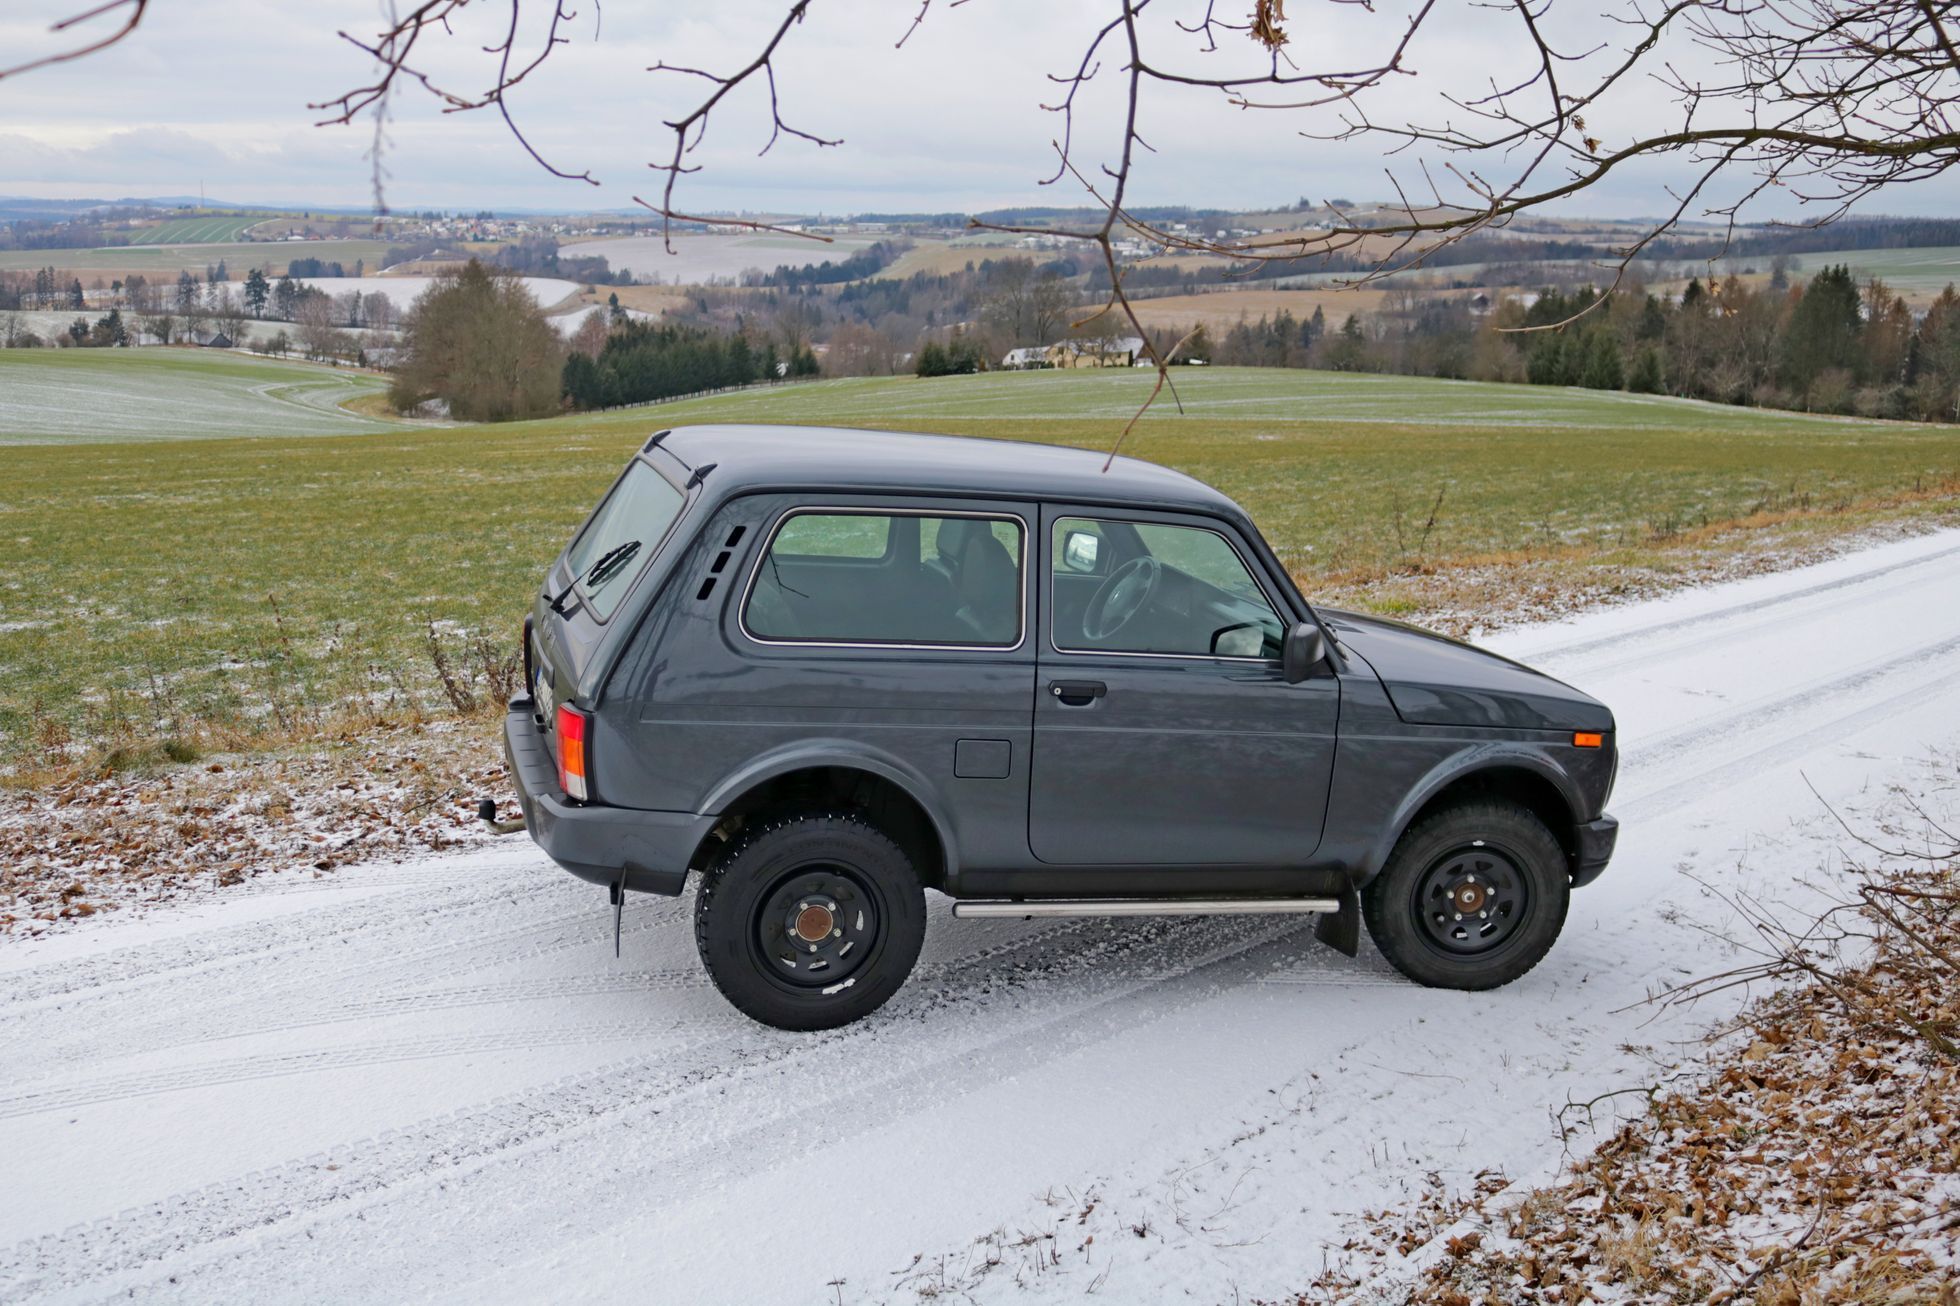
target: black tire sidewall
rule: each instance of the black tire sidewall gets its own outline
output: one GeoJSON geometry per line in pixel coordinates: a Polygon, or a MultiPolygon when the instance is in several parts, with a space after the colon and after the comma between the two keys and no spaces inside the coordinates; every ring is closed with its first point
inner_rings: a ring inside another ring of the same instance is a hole
{"type": "Polygon", "coordinates": [[[1569,905],[1570,877],[1564,851],[1541,821],[1525,807],[1504,801],[1486,800],[1457,804],[1419,820],[1402,836],[1381,872],[1363,889],[1363,908],[1371,936],[1386,959],[1407,977],[1431,987],[1482,990],[1506,985],[1528,972],[1548,953],[1562,929],[1569,905]],[[1526,919],[1504,943],[1489,953],[1457,957],[1440,952],[1425,936],[1412,899],[1419,879],[1439,858],[1480,841],[1512,860],[1526,884],[1526,919]]]}
{"type": "Polygon", "coordinates": [[[782,818],[745,832],[703,877],[695,905],[696,945],[711,980],[732,1005],[760,1023],[788,1030],[827,1030],[859,1019],[883,1005],[907,979],[923,942],[925,923],[924,895],[915,870],[900,849],[884,834],[851,815],[827,814],[782,818]],[[812,863],[845,867],[876,900],[878,930],[871,956],[849,975],[849,983],[834,992],[791,985],[770,974],[755,942],[755,921],[764,899],[786,875],[812,863]]]}

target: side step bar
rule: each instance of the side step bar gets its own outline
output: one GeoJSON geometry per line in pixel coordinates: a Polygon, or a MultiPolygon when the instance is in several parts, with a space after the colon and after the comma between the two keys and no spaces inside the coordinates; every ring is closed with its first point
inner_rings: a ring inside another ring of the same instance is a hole
{"type": "Polygon", "coordinates": [[[1053,917],[1262,914],[1333,914],[1342,910],[1339,899],[1327,897],[1290,898],[1188,899],[1176,898],[1148,899],[1026,900],[1017,901],[973,900],[955,901],[952,915],[963,918],[988,917],[1028,918],[1053,917]]]}

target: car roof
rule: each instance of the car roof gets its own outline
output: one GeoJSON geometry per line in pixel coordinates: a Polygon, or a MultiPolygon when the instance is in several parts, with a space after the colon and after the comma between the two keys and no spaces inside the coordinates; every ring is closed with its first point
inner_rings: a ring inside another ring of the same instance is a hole
{"type": "Polygon", "coordinates": [[[1125,456],[1110,461],[1104,452],[1007,440],[826,427],[730,424],[676,427],[660,438],[659,447],[690,469],[714,464],[706,480],[710,491],[721,498],[762,490],[793,489],[911,493],[1202,509],[1244,519],[1245,513],[1222,492],[1181,472],[1125,456]]]}

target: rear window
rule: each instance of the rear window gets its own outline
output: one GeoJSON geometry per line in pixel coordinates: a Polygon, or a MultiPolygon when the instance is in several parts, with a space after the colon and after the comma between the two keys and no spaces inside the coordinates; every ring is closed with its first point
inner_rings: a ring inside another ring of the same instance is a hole
{"type": "Polygon", "coordinates": [[[1024,532],[1018,517],[804,511],[785,518],[758,563],[742,617],[748,634],[763,641],[1008,648],[1022,641],[1024,532]]]}
{"type": "Polygon", "coordinates": [[[685,495],[645,462],[635,458],[568,551],[568,561],[588,607],[600,622],[609,618],[678,515],[685,495]]]}

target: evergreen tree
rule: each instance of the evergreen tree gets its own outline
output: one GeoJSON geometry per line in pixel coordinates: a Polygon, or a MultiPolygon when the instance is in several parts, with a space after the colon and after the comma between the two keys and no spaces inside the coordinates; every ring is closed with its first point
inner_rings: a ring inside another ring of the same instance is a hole
{"type": "Polygon", "coordinates": [[[1610,330],[1599,330],[1594,333],[1589,347],[1581,384],[1588,388],[1604,390],[1619,390],[1624,383],[1624,368],[1619,343],[1610,330]]]}
{"type": "Polygon", "coordinates": [[[921,377],[934,377],[948,374],[949,366],[946,350],[936,341],[927,341],[917,354],[915,368],[916,374],[921,377]]]}
{"type": "Polygon", "coordinates": [[[1861,322],[1859,290],[1846,265],[1826,267],[1812,279],[1794,308],[1782,335],[1781,370],[1785,386],[1804,394],[1824,371],[1842,368],[1856,375],[1862,365],[1860,342],[1861,322]]]}
{"type": "Polygon", "coordinates": [[[188,314],[198,307],[199,301],[199,289],[197,280],[191,275],[190,270],[180,271],[176,291],[176,304],[179,314],[188,314]]]}
{"type": "Polygon", "coordinates": [[[1633,393],[1654,394],[1661,393],[1664,388],[1664,378],[1660,350],[1652,344],[1640,350],[1626,386],[1633,393]]]}
{"type": "Polygon", "coordinates": [[[69,307],[78,310],[87,307],[84,292],[79,279],[74,279],[68,291],[69,307]]]}
{"type": "Polygon", "coordinates": [[[1543,333],[1531,347],[1526,362],[1526,375],[1529,382],[1536,385],[1558,385],[1564,383],[1565,369],[1564,353],[1565,343],[1563,336],[1557,333],[1543,333]]]}
{"type": "Polygon", "coordinates": [[[1666,324],[1665,310],[1657,297],[1650,293],[1645,297],[1636,334],[1638,339],[1651,341],[1660,339],[1665,334],[1666,324]]]}
{"type": "Polygon", "coordinates": [[[248,273],[244,283],[244,299],[254,318],[262,318],[271,292],[270,283],[264,272],[258,268],[253,268],[248,273]]]}

